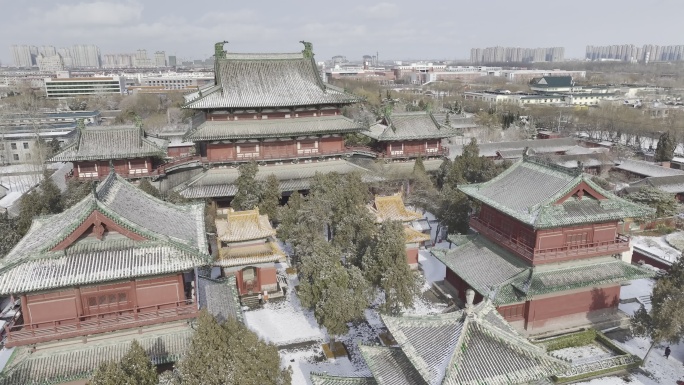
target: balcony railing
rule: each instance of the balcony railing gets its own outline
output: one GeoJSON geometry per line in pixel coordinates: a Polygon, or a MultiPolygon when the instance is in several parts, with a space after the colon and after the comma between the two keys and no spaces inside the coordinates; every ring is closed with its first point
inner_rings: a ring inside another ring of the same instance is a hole
{"type": "Polygon", "coordinates": [[[113,331],[197,317],[197,305],[191,300],[182,301],[135,308],[127,310],[120,310],[73,318],[57,320],[45,323],[22,325],[16,325],[10,328],[6,328],[7,338],[5,346],[10,347],[32,344],[113,331]]]}
{"type": "Polygon", "coordinates": [[[553,248],[532,248],[527,244],[520,240],[502,232],[498,229],[476,217],[472,217],[470,223],[471,227],[493,239],[498,243],[523,258],[529,262],[536,263],[552,262],[564,259],[569,259],[579,257],[586,257],[618,253],[629,250],[629,237],[619,234],[612,240],[577,244],[568,244],[553,248]]]}
{"type": "Polygon", "coordinates": [[[378,157],[383,158],[389,159],[396,158],[406,158],[431,157],[444,156],[448,155],[448,148],[442,148],[440,149],[431,149],[420,151],[414,151],[410,152],[406,151],[394,151],[390,154],[383,153],[378,155],[378,157]]]}

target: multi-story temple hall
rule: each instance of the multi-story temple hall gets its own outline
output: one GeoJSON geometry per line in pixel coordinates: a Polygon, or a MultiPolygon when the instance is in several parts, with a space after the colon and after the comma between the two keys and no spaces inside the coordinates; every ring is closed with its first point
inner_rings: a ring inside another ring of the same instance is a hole
{"type": "MultiPolygon", "coordinates": [[[[156,364],[175,362],[186,350],[193,331],[187,322],[198,314],[198,297],[216,303],[216,294],[237,302],[234,285],[221,285],[221,290],[205,290],[196,268],[211,265],[205,231],[204,204],[174,205],[150,196],[113,172],[112,167],[108,176],[86,197],[61,213],[35,218],[28,232],[0,262],[0,294],[19,300],[21,316],[16,324],[6,331],[5,347],[15,348],[11,362],[5,366],[0,377],[0,384],[57,383],[88,377],[101,362],[120,359],[134,338],[141,343],[156,364]]],[[[230,312],[230,307],[213,312],[230,312]]],[[[239,309],[239,304],[229,304],[234,309],[239,309]]]]}
{"type": "Polygon", "coordinates": [[[548,330],[609,321],[617,311],[621,283],[652,274],[631,264],[630,238],[618,233],[618,223],[625,218],[636,218],[650,215],[652,210],[618,197],[595,184],[588,175],[582,174],[581,167],[571,171],[526,156],[497,177],[485,183],[459,186],[460,190],[479,203],[480,209],[470,218],[470,225],[478,234],[473,236],[452,238],[456,248],[439,251],[433,249],[433,254],[447,266],[446,281],[457,290],[462,301],[466,289],[473,289],[477,294],[476,300],[490,298],[504,317],[514,326],[532,333],[541,333],[548,330]]]}

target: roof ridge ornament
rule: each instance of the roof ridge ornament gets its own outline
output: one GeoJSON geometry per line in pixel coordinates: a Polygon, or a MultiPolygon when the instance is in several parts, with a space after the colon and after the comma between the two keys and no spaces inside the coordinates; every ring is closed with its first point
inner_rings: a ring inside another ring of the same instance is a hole
{"type": "Polygon", "coordinates": [[[308,59],[312,59],[314,55],[313,52],[313,47],[312,43],[303,40],[299,42],[304,45],[304,49],[302,51],[303,56],[308,59]]]}
{"type": "Polygon", "coordinates": [[[223,41],[215,43],[215,52],[214,57],[215,55],[215,60],[221,59],[225,59],[226,57],[226,53],[224,50],[224,44],[230,43],[227,41],[223,41]]]}
{"type": "Polygon", "coordinates": [[[466,300],[465,311],[466,315],[470,318],[474,317],[474,306],[473,301],[474,303],[475,292],[471,289],[467,289],[466,292],[466,300]]]}

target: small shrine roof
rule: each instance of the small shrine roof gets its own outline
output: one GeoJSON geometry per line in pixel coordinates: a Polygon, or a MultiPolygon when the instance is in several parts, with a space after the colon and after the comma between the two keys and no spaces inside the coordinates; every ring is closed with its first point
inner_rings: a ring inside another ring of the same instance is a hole
{"type": "Polygon", "coordinates": [[[179,271],[210,263],[204,225],[204,204],[175,205],[150,196],[112,172],[92,193],[62,213],[35,218],[27,233],[19,242],[0,262],[0,282],[4,282],[0,292],[6,293],[10,290],[42,290],[42,285],[76,284],[113,279],[179,271]],[[115,225],[119,228],[112,234],[104,234],[102,241],[87,237],[80,239],[82,226],[90,216],[115,225]],[[14,282],[22,271],[27,282],[14,282]],[[68,242],[66,249],[54,247],[68,242]],[[126,234],[118,234],[119,229],[126,234]]]}
{"type": "MultiPolygon", "coordinates": [[[[281,192],[290,191],[305,190],[309,188],[311,180],[317,173],[324,173],[336,172],[342,174],[354,172],[368,173],[368,170],[345,160],[330,160],[308,163],[259,166],[259,171],[255,178],[260,181],[264,181],[271,173],[279,180],[281,192]]],[[[237,191],[235,183],[239,175],[238,168],[215,168],[206,171],[196,176],[189,181],[174,188],[183,196],[190,199],[234,196],[237,191]]]]}
{"type": "MultiPolygon", "coordinates": [[[[68,348],[60,347],[56,348],[46,347],[30,354],[31,347],[17,347],[12,358],[2,372],[0,379],[0,385],[34,385],[57,384],[89,378],[101,363],[109,361],[119,361],[128,351],[133,339],[129,336],[96,341],[91,341],[85,344],[79,343],[68,348]]],[[[154,364],[159,365],[176,362],[182,357],[189,348],[193,330],[186,326],[178,326],[160,331],[149,331],[145,334],[133,336],[145,350],[154,364]]],[[[116,333],[111,336],[116,337],[116,333]]]]}
{"type": "Polygon", "coordinates": [[[361,125],[341,115],[332,116],[288,118],[257,120],[206,121],[185,135],[185,140],[196,141],[205,141],[242,139],[249,138],[274,138],[307,135],[340,134],[360,131],[364,129],[361,125]]]}
{"type": "Polygon", "coordinates": [[[403,201],[401,194],[394,194],[387,196],[375,196],[374,203],[368,207],[372,213],[376,215],[376,221],[380,223],[387,220],[394,220],[402,222],[409,222],[414,220],[418,220],[424,218],[421,214],[407,209],[403,201]]]}
{"type": "Polygon", "coordinates": [[[631,183],[625,190],[630,193],[638,191],[641,187],[652,187],[668,193],[676,194],[684,192],[684,174],[679,175],[652,177],[648,177],[636,182],[631,183]]]}
{"type": "MultiPolygon", "coordinates": [[[[537,154],[565,152],[577,146],[577,138],[566,138],[541,139],[531,140],[527,140],[504,142],[482,143],[478,143],[479,155],[487,157],[496,157],[498,152],[506,152],[507,156],[513,156],[513,152],[518,152],[520,155],[515,158],[522,157],[522,151],[526,148],[537,154]]],[[[463,146],[452,146],[449,153],[449,157],[453,159],[454,157],[462,155],[463,150],[463,146]]]]}
{"type": "Polygon", "coordinates": [[[226,219],[216,218],[216,224],[218,239],[225,242],[236,242],[274,237],[276,233],[269,220],[268,215],[264,214],[260,214],[258,208],[252,210],[236,211],[232,209],[228,210],[226,219]]]}
{"type": "Polygon", "coordinates": [[[147,136],[141,128],[135,127],[98,127],[83,128],[78,131],[76,140],[51,158],[51,162],[71,162],[76,161],[126,159],[148,157],[165,157],[168,140],[147,136]]]}
{"type": "Polygon", "coordinates": [[[483,183],[459,186],[459,189],[467,195],[523,222],[536,228],[552,228],[578,224],[610,221],[633,217],[644,217],[652,214],[653,210],[619,197],[603,189],[582,173],[575,170],[570,171],[559,166],[536,159],[524,159],[515,163],[492,180],[483,183]],[[586,194],[582,197],[569,197],[560,203],[559,201],[578,187],[583,182],[603,198],[599,199],[586,194]]]}
{"type": "Polygon", "coordinates": [[[406,227],[404,228],[406,243],[415,243],[426,242],[431,240],[431,235],[423,233],[411,227],[406,227]]]}
{"type": "Polygon", "coordinates": [[[393,384],[468,385],[487,384],[494,385],[522,384],[544,379],[565,371],[570,367],[570,363],[555,358],[547,354],[544,349],[534,345],[514,330],[498,313],[495,307],[488,300],[476,305],[468,304],[466,309],[451,313],[427,316],[382,316],[383,321],[396,341],[398,347],[360,346],[361,353],[378,385],[393,384]]]}
{"type": "Polygon", "coordinates": [[[223,267],[230,267],[246,265],[251,265],[270,262],[285,261],[286,255],[276,242],[268,241],[267,242],[255,245],[220,248],[218,257],[214,264],[223,267]]]}
{"type": "Polygon", "coordinates": [[[455,136],[458,134],[458,130],[439,123],[430,112],[414,112],[410,113],[396,113],[387,116],[377,123],[371,126],[369,130],[361,133],[379,141],[394,141],[424,139],[441,139],[455,136]]]}
{"type": "Polygon", "coordinates": [[[343,90],[323,82],[313,57],[307,57],[302,53],[255,54],[251,53],[224,53],[225,58],[217,58],[215,86],[192,94],[192,98],[186,103],[185,108],[198,109],[282,107],[307,106],[325,104],[347,104],[359,102],[360,98],[343,90]]]}
{"type": "Polygon", "coordinates": [[[231,317],[243,322],[244,319],[236,287],[236,279],[234,274],[226,278],[214,279],[201,276],[198,277],[198,300],[201,308],[206,308],[209,313],[216,317],[220,323],[231,317]]]}

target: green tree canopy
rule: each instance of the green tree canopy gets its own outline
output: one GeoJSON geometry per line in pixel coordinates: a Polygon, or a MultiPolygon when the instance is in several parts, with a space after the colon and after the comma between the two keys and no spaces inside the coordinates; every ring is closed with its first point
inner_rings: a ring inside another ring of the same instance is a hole
{"type": "Polygon", "coordinates": [[[384,293],[385,299],[382,309],[386,313],[397,314],[403,309],[412,308],[414,297],[417,291],[416,280],[408,265],[405,247],[405,233],[403,223],[396,221],[385,221],[376,235],[373,243],[363,259],[363,269],[367,280],[384,293]]]}
{"type": "Polygon", "coordinates": [[[151,183],[147,178],[142,178],[139,183],[138,188],[148,194],[156,198],[161,198],[161,195],[159,190],[154,186],[151,183]]]}
{"type": "Polygon", "coordinates": [[[262,195],[260,183],[256,180],[256,175],[258,172],[258,164],[254,161],[240,165],[238,169],[239,173],[239,176],[236,181],[237,192],[230,205],[237,211],[250,210],[255,208],[259,203],[261,195],[262,195]]]}
{"type": "Polygon", "coordinates": [[[657,143],[655,154],[655,161],[661,162],[664,161],[671,161],[674,156],[674,152],[677,144],[674,136],[669,131],[665,131],[665,132],[661,134],[657,143]]]}
{"type": "Polygon", "coordinates": [[[645,364],[652,349],[656,344],[665,342],[673,344],[677,344],[684,339],[684,289],[684,258],[680,258],[671,268],[667,274],[656,281],[651,297],[651,310],[647,311],[643,306],[637,311],[631,319],[632,330],[635,335],[650,338],[652,344],[643,360],[645,364]]]}
{"type": "Polygon", "coordinates": [[[122,358],[120,362],[107,362],[100,365],[90,383],[92,385],[116,385],[120,384],[133,385],[157,385],[158,379],[156,368],[150,360],[148,355],[139,343],[134,340],[131,345],[128,351],[122,358]]]}
{"type": "Polygon", "coordinates": [[[258,206],[260,213],[268,215],[270,221],[274,223],[278,222],[278,209],[280,205],[281,194],[280,189],[280,184],[277,178],[274,174],[270,174],[262,184],[261,189],[262,193],[260,197],[258,206]]]}
{"type": "Polygon", "coordinates": [[[631,193],[626,196],[629,200],[648,206],[656,210],[655,216],[658,218],[671,216],[677,213],[677,203],[673,195],[652,187],[641,187],[638,191],[631,193]]]}
{"type": "Polygon", "coordinates": [[[12,218],[6,213],[0,213],[0,258],[4,257],[19,241],[21,239],[21,235],[18,228],[18,224],[16,219],[12,218]]]}
{"type": "Polygon", "coordinates": [[[175,382],[180,385],[287,385],[291,383],[291,368],[280,369],[280,358],[277,347],[273,344],[267,343],[259,339],[257,335],[241,323],[233,318],[229,318],[221,325],[214,317],[203,310],[198,317],[198,325],[195,333],[192,338],[190,347],[185,356],[178,364],[178,376],[175,382]]]}

